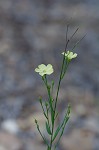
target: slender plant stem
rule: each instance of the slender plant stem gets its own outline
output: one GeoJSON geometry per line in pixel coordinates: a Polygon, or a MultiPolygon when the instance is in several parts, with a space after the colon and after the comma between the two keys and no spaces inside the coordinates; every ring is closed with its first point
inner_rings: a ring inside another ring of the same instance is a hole
{"type": "MultiPolygon", "coordinates": [[[[49,103],[51,111],[51,115],[53,113],[52,110],[53,112],[52,100],[50,92],[50,90],[47,80],[46,76],[45,75],[45,80],[43,79],[44,82],[46,86],[49,98],[49,103]]],[[[54,123],[53,121],[52,124],[52,129],[51,134],[52,132],[50,142],[50,146],[48,146],[48,149],[51,150],[52,148],[52,144],[53,140],[52,142],[53,135],[54,125],[53,127],[54,123]]],[[[49,124],[49,120],[48,118],[48,122],[49,124]]]]}
{"type": "MultiPolygon", "coordinates": [[[[60,86],[61,81],[62,77],[63,70],[64,66],[65,58],[65,53],[64,53],[63,62],[62,63],[62,67],[59,80],[57,92],[55,101],[54,112],[54,117],[55,119],[55,115],[57,103],[58,97],[60,86]]],[[[52,125],[52,132],[50,146],[50,150],[52,149],[53,137],[54,128],[55,120],[54,121],[52,125]]],[[[66,52],[69,41],[67,38],[68,29],[69,25],[67,25],[66,36],[66,40],[65,51],[64,52],[66,52]]]]}
{"type": "Polygon", "coordinates": [[[68,26],[67,24],[66,37],[66,42],[64,54],[62,65],[61,73],[60,74],[58,86],[57,91],[56,97],[54,110],[56,110],[56,108],[58,97],[60,86],[61,81],[62,77],[63,70],[64,66],[65,59],[65,55],[69,42],[67,35],[68,31],[68,26]]]}

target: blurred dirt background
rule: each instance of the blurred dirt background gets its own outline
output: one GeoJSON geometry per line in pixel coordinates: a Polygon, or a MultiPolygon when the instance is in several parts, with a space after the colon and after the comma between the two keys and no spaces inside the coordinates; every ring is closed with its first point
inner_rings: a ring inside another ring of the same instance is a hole
{"type": "MultiPolygon", "coordinates": [[[[99,0],[24,0],[0,0],[0,150],[46,150],[46,148],[38,133],[34,124],[33,117],[38,118],[42,131],[46,135],[44,127],[44,118],[42,114],[38,100],[39,95],[46,99],[46,92],[43,86],[40,76],[33,71],[39,64],[44,63],[46,64],[51,63],[54,67],[55,72],[48,80],[54,79],[57,84],[62,58],[61,53],[64,49],[65,45],[65,39],[66,25],[69,19],[70,21],[69,37],[79,25],[80,29],[68,48],[71,49],[74,43],[87,33],[85,38],[73,52],[79,53],[77,59],[73,60],[68,70],[68,72],[62,83],[61,89],[59,95],[58,109],[60,113],[57,123],[62,120],[64,112],[67,106],[68,102],[70,102],[72,106],[71,118],[67,126],[63,137],[58,148],[60,150],[99,150],[99,0]]],[[[57,91],[54,88],[54,93],[57,91]]]]}

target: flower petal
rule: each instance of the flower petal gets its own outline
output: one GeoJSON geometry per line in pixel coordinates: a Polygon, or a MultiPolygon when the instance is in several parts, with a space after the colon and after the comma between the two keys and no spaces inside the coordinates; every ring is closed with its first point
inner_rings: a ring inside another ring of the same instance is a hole
{"type": "Polygon", "coordinates": [[[43,64],[42,64],[37,67],[41,70],[45,69],[46,66],[43,64]]]}
{"type": "Polygon", "coordinates": [[[40,71],[37,67],[35,70],[35,72],[39,72],[40,71]]]}
{"type": "Polygon", "coordinates": [[[53,71],[53,66],[50,64],[48,64],[46,68],[46,74],[48,74],[48,75],[53,73],[54,69],[53,71]]]}
{"type": "MultiPolygon", "coordinates": [[[[70,60],[77,57],[77,54],[75,52],[73,55],[73,52],[69,51],[68,50],[66,54],[65,52],[65,58],[69,59],[70,60]]],[[[62,54],[64,55],[64,51],[62,54]]]]}

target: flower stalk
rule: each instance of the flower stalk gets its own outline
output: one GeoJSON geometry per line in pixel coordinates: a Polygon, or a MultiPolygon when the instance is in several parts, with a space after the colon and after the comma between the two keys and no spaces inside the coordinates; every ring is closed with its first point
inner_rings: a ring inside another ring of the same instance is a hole
{"type": "MultiPolygon", "coordinates": [[[[66,43],[64,52],[62,52],[63,58],[60,74],[57,88],[56,92],[56,96],[54,100],[53,95],[54,81],[51,82],[51,86],[48,82],[47,75],[51,75],[54,71],[53,66],[50,64],[47,65],[47,66],[43,64],[39,65],[35,70],[35,72],[39,73],[40,77],[41,76],[47,91],[48,97],[48,101],[44,103],[42,102],[42,98],[39,99],[42,110],[46,120],[45,124],[45,128],[50,138],[49,143],[46,139],[45,136],[41,133],[39,125],[37,120],[35,120],[36,125],[39,133],[47,146],[47,150],[52,150],[54,147],[54,150],[56,150],[57,146],[59,143],[62,136],[64,132],[64,130],[68,121],[70,117],[70,109],[71,111],[70,103],[67,107],[65,115],[63,120],[61,124],[57,126],[56,131],[55,128],[55,123],[56,119],[58,116],[57,108],[58,98],[61,82],[63,79],[67,71],[69,65],[71,61],[77,57],[77,54],[72,52],[73,51],[67,51],[68,47],[68,45],[73,37],[75,35],[79,28],[76,29],[76,30],[68,40],[68,31],[69,25],[67,25],[66,36],[66,43]],[[56,143],[55,141],[56,137],[58,137],[56,143]]],[[[78,41],[73,47],[72,49],[74,49],[77,45],[80,42],[78,41]]]]}

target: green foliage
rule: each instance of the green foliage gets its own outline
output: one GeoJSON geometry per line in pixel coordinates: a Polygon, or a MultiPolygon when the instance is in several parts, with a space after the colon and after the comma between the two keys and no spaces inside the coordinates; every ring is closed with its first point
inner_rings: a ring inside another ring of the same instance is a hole
{"type": "MultiPolygon", "coordinates": [[[[66,38],[66,43],[64,52],[62,52],[63,58],[60,74],[58,84],[56,95],[55,99],[53,99],[53,94],[54,82],[52,79],[51,86],[48,82],[46,74],[47,75],[49,75],[53,73],[54,71],[53,66],[50,64],[47,65],[47,66],[43,64],[39,65],[38,68],[35,69],[35,72],[39,73],[40,77],[41,76],[47,91],[48,97],[48,101],[44,103],[42,102],[42,98],[39,98],[39,101],[42,108],[43,113],[46,119],[45,128],[47,132],[50,137],[50,141],[48,143],[44,136],[41,132],[38,123],[38,122],[35,118],[35,122],[39,133],[46,144],[47,146],[47,150],[52,150],[52,147],[54,147],[54,150],[55,150],[64,132],[64,130],[68,121],[70,117],[70,112],[71,108],[70,105],[68,105],[64,118],[62,122],[57,128],[55,131],[55,121],[58,116],[57,107],[58,98],[60,87],[61,82],[63,79],[67,71],[69,65],[72,60],[73,59],[77,57],[77,54],[72,52],[73,51],[67,51],[68,45],[71,40],[78,30],[79,28],[76,29],[76,30],[68,40],[68,38],[67,33],[68,35],[68,31],[69,25],[67,25],[66,38]],[[53,143],[56,138],[57,137],[58,137],[56,143],[53,144],[53,143]]],[[[71,50],[73,50],[84,37],[76,43],[71,50]]]]}
{"type": "Polygon", "coordinates": [[[46,129],[49,135],[52,135],[50,127],[48,123],[46,121],[46,129]]]}

